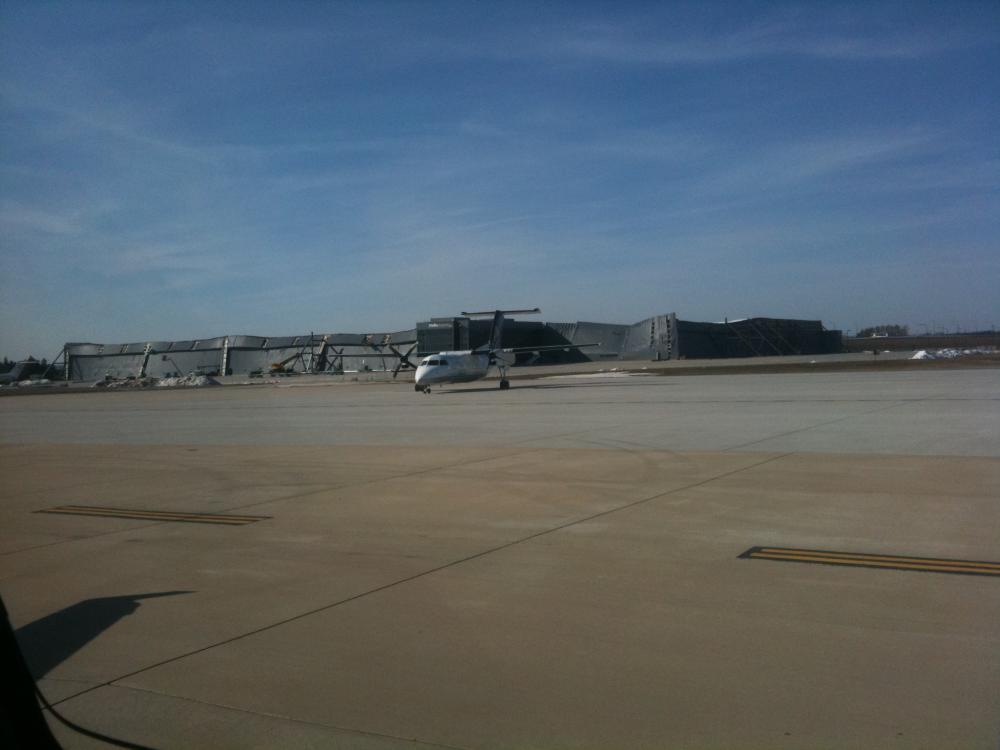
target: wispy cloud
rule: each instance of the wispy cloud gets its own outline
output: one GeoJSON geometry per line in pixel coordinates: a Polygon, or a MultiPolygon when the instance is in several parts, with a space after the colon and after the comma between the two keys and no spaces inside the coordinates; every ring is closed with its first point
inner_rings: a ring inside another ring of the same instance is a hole
{"type": "Polygon", "coordinates": [[[4,201],[0,206],[0,226],[4,235],[8,237],[20,231],[36,232],[51,235],[77,235],[84,231],[84,225],[81,221],[78,212],[62,213],[50,211],[37,207],[9,201],[4,201]]]}
{"type": "Polygon", "coordinates": [[[934,143],[934,138],[928,134],[883,133],[799,140],[789,143],[773,144],[751,153],[730,155],[722,165],[697,181],[698,191],[716,193],[740,192],[752,196],[763,190],[784,189],[799,189],[803,183],[811,182],[816,186],[829,185],[819,179],[846,175],[854,171],[888,164],[914,154],[934,143]]]}
{"type": "Polygon", "coordinates": [[[194,247],[176,244],[149,245],[132,248],[116,253],[112,261],[104,263],[102,267],[106,272],[113,276],[174,271],[208,273],[212,274],[214,278],[205,280],[216,284],[219,280],[218,275],[222,272],[229,270],[229,265],[223,257],[204,248],[204,241],[199,240],[194,247]]]}
{"type": "Polygon", "coordinates": [[[718,150],[718,145],[704,134],[676,128],[647,129],[613,129],[583,140],[578,144],[568,144],[567,149],[575,149],[596,156],[645,162],[687,162],[703,158],[718,150]]]}
{"type": "Polygon", "coordinates": [[[624,25],[588,25],[558,35],[534,54],[549,58],[622,64],[668,66],[730,63],[762,58],[792,56],[839,60],[911,59],[939,53],[949,49],[973,46],[982,42],[965,34],[900,33],[891,31],[881,34],[807,30],[791,22],[772,22],[712,35],[653,35],[647,27],[624,25]]]}
{"type": "Polygon", "coordinates": [[[361,14],[345,4],[333,16],[308,24],[309,12],[301,24],[261,25],[247,21],[234,26],[206,20],[153,30],[128,46],[132,53],[156,57],[166,48],[183,46],[213,81],[232,83],[262,75],[261,50],[282,70],[320,63],[334,67],[344,59],[356,70],[379,71],[439,61],[470,60],[515,60],[655,66],[689,66],[722,64],[777,57],[796,57],[842,61],[912,60],[953,50],[973,48],[996,43],[1000,37],[994,28],[963,25],[956,14],[943,13],[920,24],[910,4],[879,4],[849,8],[817,4],[787,4],[752,14],[736,4],[675,3],[622,9],[612,14],[591,12],[584,8],[569,18],[565,12],[513,8],[490,24],[477,23],[474,9],[425,8],[402,24],[398,8],[372,3],[372,12],[361,14]],[[454,33],[455,22],[465,19],[462,34],[454,33]]]}
{"type": "Polygon", "coordinates": [[[946,16],[922,24],[916,21],[912,7],[906,4],[897,7],[878,5],[849,9],[813,4],[806,6],[786,5],[747,18],[725,6],[681,4],[618,14],[614,19],[584,20],[569,24],[559,24],[547,34],[535,34],[522,40],[523,44],[503,47],[510,54],[525,54],[557,60],[635,65],[680,66],[732,63],[764,58],[799,57],[843,61],[911,60],[951,50],[973,48],[1000,42],[996,27],[971,27],[946,16]]]}

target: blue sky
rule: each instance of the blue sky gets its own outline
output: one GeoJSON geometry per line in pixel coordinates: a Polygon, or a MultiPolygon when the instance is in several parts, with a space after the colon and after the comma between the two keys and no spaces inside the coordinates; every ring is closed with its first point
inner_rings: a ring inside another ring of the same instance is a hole
{"type": "Polygon", "coordinates": [[[844,329],[889,322],[966,329],[1000,324],[1000,3],[564,3],[52,3],[7,1],[0,14],[0,355],[52,357],[65,341],[127,342],[244,333],[267,335],[396,329],[472,307],[540,305],[547,320],[633,321],[670,310],[695,321],[759,315],[811,318],[844,329]]]}

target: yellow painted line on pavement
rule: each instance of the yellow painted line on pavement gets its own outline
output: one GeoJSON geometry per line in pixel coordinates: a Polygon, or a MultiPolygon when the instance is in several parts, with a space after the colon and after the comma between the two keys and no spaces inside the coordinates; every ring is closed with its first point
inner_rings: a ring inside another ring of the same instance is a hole
{"type": "Polygon", "coordinates": [[[131,509],[106,509],[90,508],[58,507],[37,512],[91,516],[96,517],[112,517],[141,520],[187,522],[209,523],[225,525],[242,525],[253,522],[238,518],[229,519],[222,517],[196,514],[146,511],[131,509]]]}
{"type": "Polygon", "coordinates": [[[152,516],[182,516],[186,518],[215,519],[222,521],[240,521],[247,523],[271,517],[269,516],[248,516],[235,513],[197,513],[193,511],[175,510],[150,510],[143,508],[115,508],[96,505],[61,505],[58,510],[89,511],[97,513],[139,513],[152,516]]]}
{"type": "Polygon", "coordinates": [[[971,561],[943,558],[932,558],[861,553],[837,552],[821,550],[814,550],[795,548],[783,548],[761,547],[758,552],[768,554],[787,554],[820,555],[825,557],[892,562],[904,562],[946,564],[960,564],[964,566],[975,566],[1000,571],[1000,563],[994,562],[971,561]]]}
{"type": "Polygon", "coordinates": [[[167,511],[91,506],[68,505],[35,511],[41,513],[48,513],[78,515],[97,517],[110,517],[152,521],[202,523],[225,525],[244,525],[269,518],[265,516],[210,514],[172,511],[167,511]]]}
{"type": "Polygon", "coordinates": [[[873,568],[974,575],[995,576],[1000,577],[1000,563],[994,562],[890,555],[790,548],[762,547],[757,546],[751,548],[739,556],[741,558],[873,568]]]}

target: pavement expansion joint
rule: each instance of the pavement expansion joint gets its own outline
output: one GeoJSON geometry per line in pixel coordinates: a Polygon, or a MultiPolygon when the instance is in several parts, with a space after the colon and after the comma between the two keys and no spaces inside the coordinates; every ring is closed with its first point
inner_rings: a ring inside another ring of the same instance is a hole
{"type": "MultiPolygon", "coordinates": [[[[322,728],[348,734],[402,741],[416,746],[436,748],[443,750],[470,750],[466,747],[440,743],[413,737],[404,737],[391,734],[341,725],[324,721],[311,720],[282,713],[257,710],[226,703],[196,698],[191,696],[112,681],[98,686],[104,689],[123,690],[155,696],[163,696],[193,704],[231,711],[236,713],[322,728]]],[[[79,694],[62,699],[59,703],[65,703],[83,694],[79,694]]]]}

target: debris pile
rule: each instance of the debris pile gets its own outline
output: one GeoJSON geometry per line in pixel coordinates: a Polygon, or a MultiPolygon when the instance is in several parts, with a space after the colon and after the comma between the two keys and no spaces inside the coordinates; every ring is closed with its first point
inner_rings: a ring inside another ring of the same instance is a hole
{"type": "Polygon", "coordinates": [[[152,377],[117,379],[108,379],[94,383],[92,387],[100,389],[137,389],[153,387],[201,387],[218,384],[212,378],[202,375],[191,374],[181,377],[158,378],[152,377]]]}
{"type": "Polygon", "coordinates": [[[155,378],[132,378],[120,380],[107,379],[95,383],[90,387],[104,389],[124,389],[143,388],[152,386],[155,382],[155,378]]]}
{"type": "Polygon", "coordinates": [[[203,375],[190,374],[182,377],[173,377],[160,379],[154,384],[159,387],[200,387],[218,384],[214,380],[207,376],[203,375]]]}

